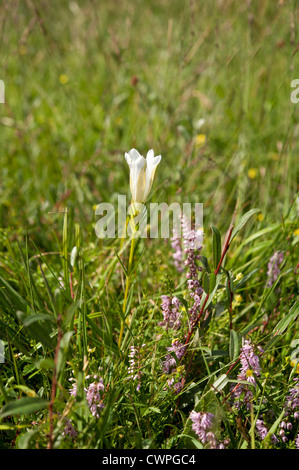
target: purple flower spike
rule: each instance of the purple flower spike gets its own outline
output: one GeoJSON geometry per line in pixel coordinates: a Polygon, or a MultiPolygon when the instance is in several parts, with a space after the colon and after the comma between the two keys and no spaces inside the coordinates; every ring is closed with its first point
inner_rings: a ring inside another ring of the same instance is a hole
{"type": "Polygon", "coordinates": [[[278,277],[281,271],[280,272],[280,267],[284,259],[284,254],[281,252],[275,252],[271,258],[270,259],[268,265],[268,272],[267,270],[268,281],[267,286],[270,287],[274,284],[278,277]]]}

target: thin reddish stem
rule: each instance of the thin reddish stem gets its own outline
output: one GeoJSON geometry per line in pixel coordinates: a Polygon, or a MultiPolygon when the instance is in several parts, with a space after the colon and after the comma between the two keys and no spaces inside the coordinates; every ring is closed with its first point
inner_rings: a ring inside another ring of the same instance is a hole
{"type": "MultiPolygon", "coordinates": [[[[189,343],[191,337],[204,311],[207,302],[209,298],[209,292],[206,296],[205,300],[197,317],[195,321],[192,326],[191,330],[189,330],[187,338],[185,343],[186,347],[189,343]]],[[[222,263],[230,245],[230,240],[233,228],[233,225],[230,229],[226,242],[224,246],[220,260],[217,267],[214,272],[216,276],[219,272],[221,268],[222,263]]]]}

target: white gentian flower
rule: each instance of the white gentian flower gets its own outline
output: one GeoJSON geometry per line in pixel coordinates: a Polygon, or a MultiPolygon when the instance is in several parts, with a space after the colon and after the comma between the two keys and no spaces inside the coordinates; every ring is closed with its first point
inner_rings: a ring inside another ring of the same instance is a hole
{"type": "Polygon", "coordinates": [[[161,162],[161,155],[155,157],[152,149],[147,152],[146,160],[136,149],[132,148],[128,153],[125,153],[125,157],[130,169],[130,187],[132,195],[132,202],[143,203],[145,202],[150,192],[152,185],[157,165],[161,162]]]}

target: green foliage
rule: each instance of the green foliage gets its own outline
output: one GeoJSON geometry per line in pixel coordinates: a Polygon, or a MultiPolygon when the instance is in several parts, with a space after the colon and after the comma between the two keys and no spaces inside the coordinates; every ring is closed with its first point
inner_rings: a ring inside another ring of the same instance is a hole
{"type": "Polygon", "coordinates": [[[298,56],[294,51],[298,20],[294,2],[206,2],[124,2],[43,1],[37,2],[3,2],[0,7],[3,29],[1,44],[3,80],[6,86],[6,104],[0,104],[0,336],[4,349],[5,362],[0,364],[0,448],[199,449],[207,447],[191,428],[190,411],[214,413],[216,438],[230,448],[293,448],[299,425],[294,422],[286,440],[273,444],[272,435],[277,435],[284,416],[285,400],[297,376],[298,316],[298,116],[299,106],[290,102],[290,85],[298,56]],[[197,264],[201,268],[199,279],[203,292],[195,326],[189,321],[193,303],[186,280],[186,265],[182,272],[176,271],[170,240],[138,239],[135,244],[132,270],[128,271],[130,239],[97,239],[95,232],[95,206],[104,201],[116,205],[119,193],[129,195],[129,173],[123,154],[134,146],[144,155],[149,148],[162,155],[149,202],[202,202],[204,206],[204,242],[197,264]],[[241,345],[250,338],[262,365],[255,387],[239,379],[241,345]],[[177,329],[162,326],[161,294],[178,298],[181,326],[177,329]],[[268,262],[275,251],[285,254],[276,279],[269,284],[268,262]],[[92,411],[86,392],[91,383],[99,385],[100,406],[92,411]],[[256,422],[262,417],[270,433],[263,440],[257,432],[256,422]],[[184,344],[189,338],[185,353],[179,360],[172,346],[178,342],[184,344]],[[241,405],[237,408],[232,390],[242,386],[241,405]],[[124,309],[125,284],[129,273],[130,283],[124,309]],[[125,328],[120,348],[118,342],[122,322],[125,328]],[[247,391],[251,392],[250,408],[244,399],[247,391]],[[134,350],[134,374],[129,371],[134,350]],[[76,436],[67,433],[72,425],[76,436]],[[167,372],[167,360],[173,365],[167,372]]]}

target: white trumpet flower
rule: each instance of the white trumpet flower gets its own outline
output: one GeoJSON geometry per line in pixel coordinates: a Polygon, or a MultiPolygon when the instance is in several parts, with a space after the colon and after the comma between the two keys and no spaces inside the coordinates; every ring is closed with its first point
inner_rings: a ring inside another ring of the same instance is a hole
{"type": "Polygon", "coordinates": [[[146,160],[136,149],[132,148],[128,153],[125,153],[125,157],[130,169],[130,186],[132,197],[132,202],[141,203],[145,202],[150,192],[152,185],[156,169],[161,160],[161,155],[155,157],[152,149],[147,152],[146,160]]]}

